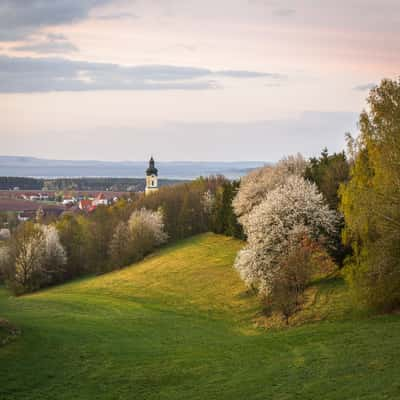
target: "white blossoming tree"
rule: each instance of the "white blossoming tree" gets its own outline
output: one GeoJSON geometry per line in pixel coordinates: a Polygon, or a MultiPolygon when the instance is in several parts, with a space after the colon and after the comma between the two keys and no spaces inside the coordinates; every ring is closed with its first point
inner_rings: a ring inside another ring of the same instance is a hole
{"type": "Polygon", "coordinates": [[[43,234],[44,258],[42,262],[42,270],[44,277],[48,283],[55,283],[61,278],[64,271],[64,268],[63,268],[67,261],[66,253],[60,241],[59,234],[55,226],[51,225],[40,225],[40,228],[43,234]]]}
{"type": "Polygon", "coordinates": [[[166,242],[169,237],[164,230],[163,216],[161,211],[153,211],[143,208],[133,212],[127,222],[120,222],[115,229],[109,247],[109,251],[111,266],[112,269],[123,266],[140,259],[156,247],[166,242]]]}
{"type": "Polygon", "coordinates": [[[246,224],[246,219],[251,210],[265,199],[267,193],[284,183],[290,175],[302,176],[306,167],[306,162],[301,154],[293,156],[289,156],[279,161],[276,166],[267,166],[255,170],[251,172],[241,180],[240,188],[233,202],[234,211],[243,225],[246,224]]]}
{"type": "Polygon", "coordinates": [[[148,236],[155,247],[167,241],[168,236],[164,230],[163,216],[161,210],[153,211],[143,208],[135,211],[130,216],[128,224],[131,231],[134,237],[141,236],[148,236]]]}
{"type": "Polygon", "coordinates": [[[129,226],[125,221],[121,221],[116,227],[113,233],[109,246],[109,251],[111,266],[111,268],[121,267],[130,263],[134,261],[135,257],[136,250],[134,246],[131,229],[130,231],[129,226]]]}
{"type": "Polygon", "coordinates": [[[247,285],[258,289],[261,294],[266,295],[270,293],[273,283],[282,264],[282,256],[289,253],[289,248],[297,237],[301,238],[306,235],[317,243],[327,239],[335,232],[337,220],[336,213],[329,209],[315,185],[295,174],[288,176],[284,182],[264,194],[258,205],[254,206],[242,221],[248,240],[244,249],[240,251],[235,262],[235,267],[247,285]]]}
{"type": "Polygon", "coordinates": [[[40,287],[57,281],[57,277],[63,272],[62,268],[66,261],[66,257],[65,252],[59,240],[58,232],[54,226],[48,226],[26,222],[20,226],[11,240],[9,252],[9,267],[7,273],[7,278],[16,292],[32,291],[40,287]]]}

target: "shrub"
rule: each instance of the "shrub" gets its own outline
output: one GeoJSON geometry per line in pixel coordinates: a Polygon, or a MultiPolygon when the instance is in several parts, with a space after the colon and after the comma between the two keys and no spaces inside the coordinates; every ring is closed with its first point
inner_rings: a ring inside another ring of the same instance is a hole
{"type": "Polygon", "coordinates": [[[299,232],[291,236],[287,250],[282,254],[277,272],[275,278],[272,282],[270,294],[267,299],[268,304],[272,309],[281,313],[284,317],[287,325],[289,323],[289,319],[302,305],[304,298],[304,292],[311,278],[317,273],[324,273],[328,272],[332,269],[333,264],[329,256],[319,244],[308,237],[306,233],[299,232]]]}

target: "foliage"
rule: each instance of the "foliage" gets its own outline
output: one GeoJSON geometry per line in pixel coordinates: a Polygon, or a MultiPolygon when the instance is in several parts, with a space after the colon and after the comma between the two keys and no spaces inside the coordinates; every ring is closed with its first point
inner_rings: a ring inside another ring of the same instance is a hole
{"type": "Polygon", "coordinates": [[[144,209],[134,211],[127,222],[123,221],[119,222],[115,229],[109,245],[110,267],[113,269],[124,266],[141,259],[155,248],[166,242],[168,237],[164,230],[163,216],[161,211],[151,211],[144,209]]]}
{"type": "Polygon", "coordinates": [[[237,193],[240,183],[239,181],[226,181],[218,188],[212,200],[211,211],[211,227],[214,232],[217,233],[242,239],[244,239],[244,235],[242,227],[238,221],[233,209],[232,203],[237,193]]]}
{"type": "Polygon", "coordinates": [[[126,222],[121,221],[116,227],[115,229],[109,245],[109,251],[110,263],[114,268],[121,267],[127,265],[133,261],[135,252],[133,248],[132,235],[128,225],[126,222]]]}
{"type": "Polygon", "coordinates": [[[0,176],[0,190],[11,190],[17,187],[22,190],[40,190],[43,186],[43,179],[30,178],[26,177],[14,177],[0,176]]]}
{"type": "Polygon", "coordinates": [[[12,231],[17,227],[19,222],[18,220],[17,213],[15,212],[6,212],[2,211],[4,212],[0,212],[0,228],[5,227],[6,227],[12,231]]]}
{"type": "Polygon", "coordinates": [[[308,237],[306,232],[299,232],[289,236],[289,243],[286,250],[281,256],[280,265],[275,278],[272,283],[272,288],[267,300],[270,307],[274,310],[282,313],[287,324],[289,324],[289,318],[299,310],[304,300],[304,292],[312,277],[316,274],[325,274],[332,271],[333,267],[333,263],[323,247],[319,244],[308,237]]]}
{"type": "Polygon", "coordinates": [[[338,192],[340,184],[346,183],[349,178],[349,165],[344,152],[329,154],[326,147],[321,153],[319,158],[314,157],[310,159],[304,175],[306,179],[308,179],[316,184],[319,191],[323,194],[329,205],[333,209],[338,209],[339,201],[339,197],[338,192]]]}
{"type": "Polygon", "coordinates": [[[8,246],[4,244],[0,246],[0,283],[3,282],[3,281],[6,276],[7,271],[10,261],[10,259],[9,246],[8,246]]]}
{"type": "MultiPolygon", "coordinates": [[[[21,190],[35,190],[58,191],[70,190],[89,191],[103,191],[107,190],[114,191],[140,191],[145,189],[145,179],[141,178],[124,178],[102,177],[59,178],[51,179],[20,177],[10,177],[0,176],[0,190],[12,190],[17,187],[21,190]]],[[[175,184],[179,182],[178,180],[170,179],[160,179],[158,184],[162,186],[175,184]]]]}
{"type": "Polygon", "coordinates": [[[322,195],[318,191],[315,185],[296,175],[292,175],[287,178],[285,183],[268,192],[264,200],[252,209],[245,219],[244,230],[248,239],[247,244],[244,249],[240,251],[235,262],[235,267],[248,286],[256,288],[263,295],[269,295],[278,272],[282,266],[282,257],[290,252],[292,239],[301,233],[306,235],[314,241],[321,243],[327,240],[335,232],[337,221],[337,214],[327,206],[322,195]]]}
{"type": "Polygon", "coordinates": [[[158,192],[148,196],[141,196],[132,203],[132,209],[140,210],[142,208],[153,210],[162,210],[165,226],[165,230],[168,234],[171,241],[188,237],[202,232],[211,231],[223,233],[234,236],[241,236],[241,230],[238,224],[235,216],[230,209],[233,195],[236,190],[237,183],[232,183],[220,175],[215,177],[200,178],[192,182],[168,187],[162,187],[158,192]]]}
{"type": "Polygon", "coordinates": [[[285,182],[286,178],[291,175],[303,176],[306,166],[306,162],[300,153],[296,155],[287,157],[278,162],[276,166],[266,166],[251,172],[241,180],[240,188],[233,202],[233,207],[235,212],[243,226],[246,222],[246,217],[251,211],[255,207],[261,203],[265,198],[268,192],[285,182]]]}
{"type": "Polygon", "coordinates": [[[65,281],[82,275],[89,270],[89,264],[87,247],[84,245],[87,243],[88,237],[84,227],[84,218],[77,218],[72,215],[66,214],[56,222],[56,227],[59,233],[60,241],[67,255],[67,260],[63,276],[65,281]]]}
{"type": "Polygon", "coordinates": [[[9,284],[16,293],[30,292],[47,285],[55,283],[61,280],[63,268],[66,262],[66,257],[64,249],[59,240],[58,232],[54,226],[48,226],[27,222],[20,225],[11,240],[6,264],[6,277],[9,284]]]}
{"type": "MultiPolygon", "coordinates": [[[[321,153],[319,158],[314,157],[310,159],[304,174],[305,178],[316,184],[319,190],[324,196],[332,210],[338,210],[339,206],[339,188],[341,184],[345,184],[349,178],[350,165],[344,152],[329,154],[326,147],[321,153]]],[[[329,250],[331,254],[339,265],[342,266],[345,258],[351,254],[351,247],[342,244],[341,231],[344,227],[344,221],[341,217],[335,238],[333,238],[335,242],[335,246],[329,250]]]]}
{"type": "Polygon", "coordinates": [[[372,89],[368,98],[369,111],[364,111],[360,117],[360,135],[356,140],[349,138],[350,148],[353,159],[350,181],[341,187],[341,209],[345,218],[344,241],[352,246],[355,255],[348,261],[348,279],[358,300],[380,310],[392,309],[400,304],[400,270],[399,266],[400,252],[400,93],[400,81],[383,80],[380,85],[372,89]]]}
{"type": "Polygon", "coordinates": [[[155,248],[166,242],[168,237],[164,230],[163,216],[161,210],[155,211],[148,210],[144,209],[134,211],[128,221],[128,225],[131,237],[131,243],[133,248],[136,252],[135,259],[139,259],[151,252],[155,248]]]}

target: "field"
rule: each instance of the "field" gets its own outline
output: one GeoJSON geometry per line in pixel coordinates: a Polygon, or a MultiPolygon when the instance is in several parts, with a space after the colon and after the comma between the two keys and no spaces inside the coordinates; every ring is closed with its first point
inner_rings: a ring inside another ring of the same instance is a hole
{"type": "Polygon", "coordinates": [[[15,324],[21,331],[21,335],[0,349],[0,399],[208,399],[277,399],[400,399],[400,315],[364,317],[348,311],[345,289],[340,277],[315,284],[313,301],[302,315],[310,314],[310,322],[290,329],[268,330],[260,326],[261,314],[258,300],[247,293],[231,266],[241,243],[233,239],[211,234],[205,234],[165,248],[142,262],[119,271],[97,277],[87,278],[27,296],[13,299],[4,288],[0,289],[0,316],[15,324]]]}

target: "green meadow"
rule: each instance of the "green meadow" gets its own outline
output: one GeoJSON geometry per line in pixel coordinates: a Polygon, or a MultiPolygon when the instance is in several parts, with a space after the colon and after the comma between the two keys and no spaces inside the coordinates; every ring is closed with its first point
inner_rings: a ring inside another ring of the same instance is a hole
{"type": "Polygon", "coordinates": [[[0,399],[52,399],[247,399],[327,399],[400,399],[400,315],[370,316],[352,312],[344,284],[339,276],[314,283],[312,299],[300,316],[305,321],[288,329],[266,329],[259,300],[247,292],[232,266],[236,253],[243,244],[235,239],[213,234],[204,234],[164,248],[141,262],[121,270],[95,277],[90,277],[21,297],[14,297],[4,288],[0,288],[0,315],[21,330],[21,334],[0,348],[0,399]]]}

